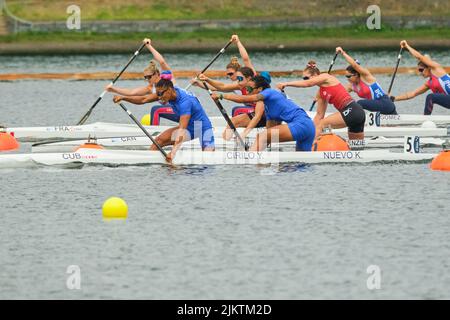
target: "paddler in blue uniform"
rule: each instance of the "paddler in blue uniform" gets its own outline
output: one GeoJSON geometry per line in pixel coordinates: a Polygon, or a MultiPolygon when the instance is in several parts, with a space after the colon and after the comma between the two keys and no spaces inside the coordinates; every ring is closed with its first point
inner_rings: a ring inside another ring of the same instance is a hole
{"type": "MultiPolygon", "coordinates": [[[[164,131],[156,138],[156,142],[161,146],[173,145],[172,151],[168,155],[168,161],[173,160],[177,151],[183,142],[198,138],[203,151],[214,151],[215,149],[213,130],[212,125],[198,98],[191,93],[173,85],[171,80],[161,79],[156,85],[156,93],[141,97],[134,97],[114,96],[114,102],[127,101],[136,104],[142,104],[157,101],[164,105],[171,106],[175,114],[180,117],[179,125],[164,131]]],[[[157,150],[156,146],[152,144],[151,150],[157,150]]]]}
{"type": "Polygon", "coordinates": [[[224,94],[213,93],[213,98],[218,99],[224,99],[239,103],[245,103],[263,101],[267,122],[266,124],[267,130],[257,135],[256,141],[251,147],[250,151],[262,151],[270,143],[274,135],[278,135],[279,142],[296,141],[296,151],[311,151],[313,142],[315,137],[315,127],[313,122],[304,110],[289,99],[281,92],[270,88],[270,85],[264,77],[255,75],[249,83],[249,87],[251,91],[248,95],[224,94]],[[280,123],[285,121],[285,125],[280,123]]]}

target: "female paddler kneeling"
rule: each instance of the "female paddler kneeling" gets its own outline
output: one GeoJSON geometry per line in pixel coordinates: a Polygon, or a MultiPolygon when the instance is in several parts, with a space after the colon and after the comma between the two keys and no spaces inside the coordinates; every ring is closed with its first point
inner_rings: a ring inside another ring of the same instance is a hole
{"type": "MultiPolygon", "coordinates": [[[[114,102],[127,101],[134,104],[143,104],[158,101],[163,105],[171,106],[174,112],[180,119],[178,126],[168,129],[163,132],[156,138],[156,142],[161,146],[174,145],[167,158],[170,163],[173,160],[177,151],[183,142],[198,138],[203,151],[215,151],[214,137],[212,126],[210,121],[197,97],[190,92],[173,85],[171,80],[161,79],[156,85],[156,93],[144,96],[114,96],[114,102]]],[[[151,150],[158,150],[156,146],[152,144],[151,150]]]]}
{"type": "Polygon", "coordinates": [[[212,97],[215,99],[224,99],[238,103],[255,103],[260,101],[264,102],[265,115],[267,120],[266,125],[267,129],[258,134],[255,142],[250,149],[250,151],[261,151],[265,149],[269,143],[276,140],[277,136],[279,142],[296,141],[296,151],[311,151],[315,135],[315,129],[314,124],[305,111],[279,91],[270,88],[270,85],[264,77],[260,76],[255,76],[250,80],[248,84],[251,89],[251,95],[224,94],[214,93],[212,97]],[[280,123],[285,121],[285,125],[280,123]]]}
{"type": "MultiPolygon", "coordinates": [[[[105,89],[106,91],[124,96],[144,96],[155,92],[155,84],[161,79],[172,80],[175,84],[175,81],[169,65],[161,54],[153,47],[151,39],[145,38],[143,42],[152,54],[154,58],[160,65],[160,70],[156,65],[155,61],[151,60],[148,67],[144,69],[143,74],[144,78],[148,85],[131,89],[115,87],[111,84],[107,85],[105,89]]],[[[177,123],[179,120],[170,107],[158,105],[157,106],[153,106],[150,112],[151,125],[160,125],[160,118],[164,118],[177,123]]]]}
{"type": "Polygon", "coordinates": [[[322,129],[330,126],[333,128],[343,128],[348,127],[348,136],[349,140],[364,140],[365,113],[362,107],[353,100],[346,89],[335,76],[325,73],[321,73],[314,61],[310,61],[303,72],[303,81],[296,81],[280,83],[276,86],[282,91],[287,86],[304,88],[308,87],[319,86],[320,90],[316,98],[318,103],[316,115],[314,121],[316,128],[316,136],[322,135],[322,129]],[[333,104],[337,112],[325,118],[325,114],[328,103],[333,104]]]}
{"type": "Polygon", "coordinates": [[[419,60],[417,67],[419,72],[424,78],[428,78],[428,81],[414,91],[393,97],[390,98],[395,101],[399,101],[411,99],[430,90],[432,93],[428,94],[425,102],[424,115],[431,115],[435,104],[439,105],[447,109],[450,109],[450,76],[442,66],[427,55],[423,55],[412,47],[403,39],[400,44],[402,48],[407,49],[415,58],[419,60]]]}

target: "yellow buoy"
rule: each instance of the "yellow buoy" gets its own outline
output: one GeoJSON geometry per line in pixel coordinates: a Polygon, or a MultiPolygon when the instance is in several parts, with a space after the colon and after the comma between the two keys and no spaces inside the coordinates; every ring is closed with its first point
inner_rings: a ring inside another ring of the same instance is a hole
{"type": "Polygon", "coordinates": [[[116,197],[111,197],[105,201],[102,208],[103,218],[106,219],[126,219],[128,214],[128,207],[126,203],[123,199],[116,197]]]}
{"type": "Polygon", "coordinates": [[[431,170],[450,171],[450,150],[444,150],[433,159],[430,165],[431,170]]]}
{"type": "Polygon", "coordinates": [[[141,119],[141,124],[145,126],[150,126],[151,124],[151,115],[149,114],[144,115],[141,119]]]}

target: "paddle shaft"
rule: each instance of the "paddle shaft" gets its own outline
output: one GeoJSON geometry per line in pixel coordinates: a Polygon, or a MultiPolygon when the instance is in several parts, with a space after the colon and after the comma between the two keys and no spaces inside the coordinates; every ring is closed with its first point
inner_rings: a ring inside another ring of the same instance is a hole
{"type": "Polygon", "coordinates": [[[392,77],[388,91],[388,95],[389,97],[393,86],[394,80],[396,76],[399,66],[400,61],[401,61],[403,49],[403,47],[401,47],[399,52],[395,69],[393,74],[392,77]]]}
{"type": "MultiPolygon", "coordinates": [[[[107,92],[106,90],[102,92],[102,93],[97,99],[87,112],[81,119],[77,124],[78,125],[82,125],[86,122],[93,110],[96,106],[102,99],[103,97],[107,92]]],[[[115,84],[115,83],[134,60],[139,54],[146,44],[144,43],[143,43],[130,59],[123,69],[120,72],[111,83],[111,84],[115,84]]]]}
{"type": "Polygon", "coordinates": [[[167,158],[167,154],[162,148],[150,134],[144,127],[135,117],[122,103],[119,103],[119,104],[123,110],[127,113],[132,120],[137,124],[147,137],[151,138],[150,139],[153,143],[159,150],[163,155],[166,159],[167,158]]]}
{"type": "MultiPolygon", "coordinates": [[[[329,74],[330,73],[337,58],[338,54],[339,53],[336,53],[332,61],[331,62],[327,73],[329,74]]],[[[316,102],[316,100],[314,100],[311,106],[309,111],[312,111],[314,109],[316,102]]]]}
{"type": "MultiPolygon", "coordinates": [[[[222,105],[218,100],[213,99],[213,100],[230,128],[232,129],[235,135],[238,139],[240,143],[244,148],[247,152],[247,147],[242,138],[238,132],[235,126],[229,117],[226,111],[222,105]]],[[[208,92],[211,97],[212,97],[212,92],[208,87],[204,81],[203,83],[205,88],[208,92]]]]}
{"type": "MultiPolygon", "coordinates": [[[[232,43],[232,41],[229,41],[216,55],[211,61],[200,73],[201,74],[203,73],[217,60],[225,51],[232,43]]],[[[184,89],[187,90],[192,86],[192,83],[191,83],[184,89]]],[[[198,75],[194,78],[197,79],[198,79],[198,75]]]]}

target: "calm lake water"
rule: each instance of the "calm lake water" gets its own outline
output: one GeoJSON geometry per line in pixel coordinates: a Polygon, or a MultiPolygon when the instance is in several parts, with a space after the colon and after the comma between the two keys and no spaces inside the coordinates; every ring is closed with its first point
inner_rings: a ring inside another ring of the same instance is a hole
{"type": "MultiPolygon", "coordinates": [[[[427,163],[417,164],[330,165],[283,165],[270,175],[265,167],[250,166],[185,167],[174,169],[159,165],[143,167],[88,167],[81,169],[33,169],[1,170],[0,227],[0,299],[53,299],[125,298],[146,299],[392,299],[407,298],[430,299],[450,299],[450,233],[449,206],[450,174],[430,171],[427,163]],[[129,218],[121,222],[102,221],[101,210],[103,202],[112,195],[122,197],[129,205],[129,218]],[[80,266],[81,290],[67,289],[67,268],[72,265],[80,266]],[[368,290],[368,266],[377,266],[381,273],[380,290],[368,290]]],[[[107,81],[20,81],[0,83],[0,124],[12,126],[75,124],[95,100],[107,81]]],[[[94,55],[90,56],[0,56],[0,73],[117,71],[128,61],[128,55],[94,55]]],[[[331,58],[327,53],[256,53],[251,56],[259,69],[274,70],[301,69],[311,57],[325,70],[331,58]]],[[[167,54],[166,59],[174,69],[201,69],[215,54],[167,54]]],[[[104,96],[89,121],[129,122],[127,115],[111,102],[111,96],[104,96]]],[[[367,66],[395,66],[397,52],[355,52],[358,59],[367,66]]],[[[425,80],[415,75],[398,75],[393,92],[397,94],[420,86],[425,80]]],[[[288,89],[288,94],[303,107],[309,108],[315,89],[288,89]]],[[[400,113],[422,113],[425,96],[397,104],[400,113]]],[[[208,96],[199,89],[194,89],[210,115],[219,115],[208,96]]],[[[429,52],[444,65],[450,65],[450,56],[445,52],[429,52]]],[[[138,71],[145,67],[149,57],[140,56],[129,71],[138,71]]],[[[148,112],[149,106],[129,106],[138,118],[148,112]]],[[[144,81],[120,81],[124,88],[145,85],[144,81]]],[[[378,76],[379,83],[385,88],[389,86],[390,76],[378,76]]],[[[228,61],[229,55],[216,63],[212,69],[221,69],[228,61]]],[[[405,54],[403,66],[415,66],[415,61],[405,54]]],[[[342,68],[347,65],[340,59],[335,68],[342,68]]],[[[448,110],[437,109],[435,114],[449,114],[448,110]]],[[[188,82],[181,78],[178,83],[183,88],[188,82]]],[[[27,151],[31,145],[25,143],[21,149],[27,151]]]]}

